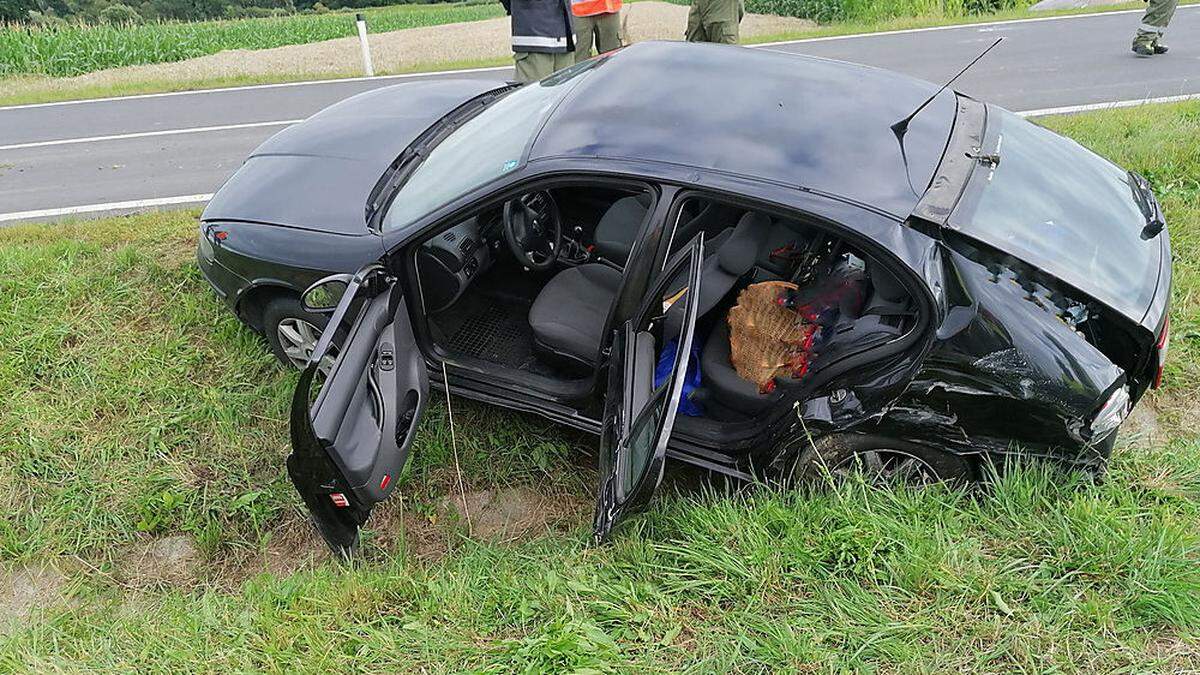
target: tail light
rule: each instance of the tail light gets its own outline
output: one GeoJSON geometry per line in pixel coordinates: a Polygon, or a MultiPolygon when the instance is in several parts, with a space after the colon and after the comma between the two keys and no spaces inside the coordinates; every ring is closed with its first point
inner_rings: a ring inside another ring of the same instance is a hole
{"type": "Polygon", "coordinates": [[[1169,346],[1170,320],[1168,316],[1164,321],[1164,326],[1156,344],[1157,356],[1157,368],[1153,384],[1153,388],[1159,388],[1162,383],[1165,364],[1169,346]]]}

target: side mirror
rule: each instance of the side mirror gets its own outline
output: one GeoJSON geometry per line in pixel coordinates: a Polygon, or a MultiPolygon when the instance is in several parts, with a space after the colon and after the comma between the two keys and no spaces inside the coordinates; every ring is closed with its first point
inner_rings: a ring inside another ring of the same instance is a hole
{"type": "Polygon", "coordinates": [[[325,313],[334,311],[343,297],[355,275],[348,274],[335,274],[320,279],[305,290],[301,297],[302,307],[307,311],[318,313],[325,313]]]}

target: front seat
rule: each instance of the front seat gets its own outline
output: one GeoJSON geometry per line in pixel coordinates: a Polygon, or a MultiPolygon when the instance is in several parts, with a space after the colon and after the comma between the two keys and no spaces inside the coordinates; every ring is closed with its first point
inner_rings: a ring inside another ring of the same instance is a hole
{"type": "MultiPolygon", "coordinates": [[[[606,265],[595,263],[565,269],[551,279],[535,299],[529,314],[529,320],[537,346],[544,350],[589,365],[598,363],[608,313],[619,289],[622,273],[606,265]]],[[[751,212],[742,217],[735,228],[715,239],[714,252],[706,257],[701,268],[701,290],[698,316],[703,316],[728,294],[740,277],[752,268],[770,227],[770,218],[751,212]]],[[[668,313],[666,320],[668,334],[679,330],[683,312],[682,303],[677,303],[668,313]]]]}
{"type": "Polygon", "coordinates": [[[641,225],[652,202],[651,196],[646,193],[621,198],[612,203],[595,228],[594,239],[597,254],[601,257],[622,266],[626,263],[641,225]]]}
{"type": "Polygon", "coordinates": [[[592,263],[566,269],[554,276],[538,295],[529,311],[529,321],[537,346],[547,351],[589,365],[597,364],[608,313],[621,283],[622,273],[607,265],[592,263]]]}
{"type": "MultiPolygon", "coordinates": [[[[597,224],[594,235],[596,251],[599,256],[620,266],[625,265],[652,202],[651,196],[647,193],[617,199],[608,209],[597,224]]],[[[686,207],[681,217],[681,224],[674,236],[679,240],[688,240],[701,231],[708,231],[727,226],[740,212],[737,208],[716,202],[696,199],[690,202],[695,208],[686,207]]]]}

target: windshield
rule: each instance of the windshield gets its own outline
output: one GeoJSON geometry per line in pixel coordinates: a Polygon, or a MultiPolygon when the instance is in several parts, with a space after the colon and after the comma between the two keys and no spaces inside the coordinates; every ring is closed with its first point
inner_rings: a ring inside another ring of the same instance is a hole
{"type": "Polygon", "coordinates": [[[1000,155],[998,167],[983,162],[973,171],[963,198],[949,220],[952,226],[965,233],[1065,281],[1119,311],[1139,318],[1149,305],[1156,288],[1161,245],[1157,238],[1142,239],[1146,219],[1128,172],[1078,144],[1004,110],[989,106],[983,153],[1000,155]]]}
{"type": "Polygon", "coordinates": [[[548,114],[572,88],[575,76],[593,66],[590,60],[567,69],[545,80],[522,87],[493,103],[485,110],[469,120],[434,147],[426,159],[415,168],[394,198],[383,220],[383,230],[390,230],[405,227],[463,194],[517,168],[524,162],[526,150],[548,114]]]}

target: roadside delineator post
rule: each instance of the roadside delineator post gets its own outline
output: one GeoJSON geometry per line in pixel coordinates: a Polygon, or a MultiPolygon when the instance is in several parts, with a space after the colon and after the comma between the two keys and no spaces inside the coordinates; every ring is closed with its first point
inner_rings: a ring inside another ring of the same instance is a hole
{"type": "Polygon", "coordinates": [[[357,31],[359,39],[364,70],[366,76],[370,77],[374,76],[374,71],[367,36],[367,24],[364,14],[358,13],[356,16],[357,31]]]}

